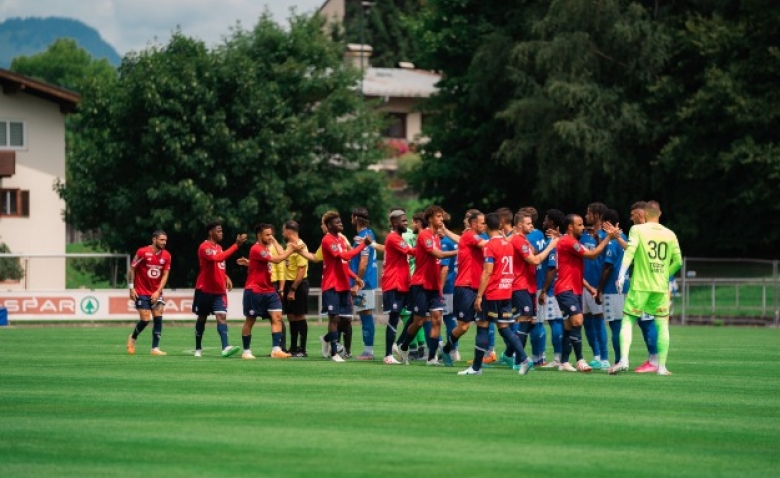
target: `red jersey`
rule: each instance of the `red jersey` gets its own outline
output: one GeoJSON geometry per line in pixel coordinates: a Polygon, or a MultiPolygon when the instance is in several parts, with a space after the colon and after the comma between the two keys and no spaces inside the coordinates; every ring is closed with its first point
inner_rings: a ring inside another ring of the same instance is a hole
{"type": "Polygon", "coordinates": [[[351,272],[349,268],[349,260],[359,254],[364,249],[365,244],[361,242],[358,246],[348,251],[348,243],[340,236],[328,233],[322,238],[323,271],[321,289],[324,290],[334,289],[338,292],[350,291],[350,282],[351,272]]]}
{"type": "Polygon", "coordinates": [[[525,259],[534,255],[532,246],[523,234],[513,234],[509,240],[513,247],[514,255],[513,263],[515,270],[515,277],[513,286],[513,290],[527,290],[530,294],[535,294],[537,290],[536,273],[536,266],[528,263],[525,259]]]}
{"type": "Polygon", "coordinates": [[[248,273],[245,288],[250,289],[255,293],[274,293],[275,289],[271,279],[272,265],[270,261],[272,256],[265,244],[257,243],[251,247],[249,255],[248,273]]]}
{"type": "Polygon", "coordinates": [[[385,247],[383,271],[381,282],[381,287],[383,291],[396,290],[400,292],[408,292],[410,283],[410,269],[407,255],[414,255],[415,249],[409,246],[400,234],[395,231],[391,231],[387,236],[385,240],[385,247]]]}
{"type": "Polygon", "coordinates": [[[484,297],[489,300],[509,300],[512,296],[512,286],[515,277],[514,273],[513,262],[514,251],[512,245],[504,238],[500,236],[495,236],[489,240],[483,250],[484,258],[484,263],[493,263],[493,270],[489,278],[487,286],[484,292],[484,297]]]}
{"type": "Polygon", "coordinates": [[[483,250],[479,245],[483,239],[478,236],[474,231],[469,229],[462,234],[458,245],[458,254],[457,259],[458,271],[454,286],[458,287],[462,286],[477,289],[479,288],[481,276],[483,268],[483,250]]]}
{"type": "Polygon", "coordinates": [[[426,228],[418,236],[414,252],[415,262],[415,270],[411,280],[411,285],[421,285],[423,289],[427,290],[440,291],[440,260],[432,255],[429,251],[436,250],[441,250],[439,235],[434,234],[430,229],[426,228]]]}
{"type": "Polygon", "coordinates": [[[134,284],[137,295],[151,295],[157,291],[160,286],[163,271],[169,271],[171,266],[171,256],[168,251],[162,250],[155,253],[153,246],[147,246],[139,248],[131,262],[131,267],[135,269],[134,284]]]}
{"type": "Polygon", "coordinates": [[[557,266],[558,270],[557,277],[554,288],[554,294],[557,295],[566,291],[571,291],[577,295],[582,295],[583,291],[584,260],[583,256],[587,250],[581,243],[569,235],[564,235],[559,241],[557,247],[557,266]]]}
{"type": "Polygon", "coordinates": [[[214,294],[226,294],[226,281],[225,260],[238,250],[238,246],[235,244],[223,252],[221,245],[206,240],[199,246],[198,255],[200,269],[195,288],[200,290],[205,293],[214,294]]]}

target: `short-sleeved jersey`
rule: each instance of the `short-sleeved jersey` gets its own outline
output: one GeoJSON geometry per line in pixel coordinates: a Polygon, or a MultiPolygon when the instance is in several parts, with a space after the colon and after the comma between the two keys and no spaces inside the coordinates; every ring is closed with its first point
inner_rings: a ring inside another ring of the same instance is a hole
{"type": "Polygon", "coordinates": [[[557,256],[557,277],[554,289],[555,296],[565,291],[571,291],[577,295],[582,295],[583,289],[584,260],[583,256],[586,252],[585,247],[570,235],[564,235],[559,241],[556,248],[557,256]]]}
{"type": "Polygon", "coordinates": [[[553,279],[546,292],[550,296],[554,295],[555,284],[557,281],[557,249],[552,249],[546,258],[542,262],[539,266],[542,266],[544,271],[544,275],[542,278],[542,282],[543,283],[539,284],[539,275],[537,271],[537,278],[538,290],[540,290],[544,284],[544,280],[546,280],[546,272],[552,269],[554,273],[553,279]]]}
{"type": "MultiPolygon", "coordinates": [[[[598,287],[602,274],[606,253],[606,247],[605,250],[595,259],[585,261],[584,266],[584,279],[594,288],[598,287]]],[[[580,238],[580,242],[586,249],[591,250],[595,249],[598,245],[606,236],[606,234],[603,230],[599,229],[596,233],[598,237],[594,237],[589,231],[585,231],[580,238]]]]}
{"type": "Polygon", "coordinates": [[[152,246],[146,246],[138,249],[131,263],[131,267],[135,269],[134,282],[134,287],[138,295],[152,295],[160,287],[163,271],[168,271],[171,267],[171,254],[165,249],[156,252],[152,246]]]}
{"type": "Polygon", "coordinates": [[[479,245],[483,239],[472,230],[468,228],[461,236],[458,246],[458,273],[455,282],[455,287],[469,287],[474,289],[478,289],[482,273],[483,263],[483,249],[479,245]]]}
{"type": "Polygon", "coordinates": [[[350,280],[348,258],[358,254],[365,245],[362,244],[352,250],[353,254],[346,255],[348,248],[348,242],[342,235],[337,236],[329,233],[323,237],[322,242],[323,266],[322,290],[334,289],[338,292],[350,291],[350,280]]]}
{"type": "Polygon", "coordinates": [[[409,252],[415,250],[395,231],[391,231],[387,236],[385,240],[385,251],[381,287],[383,291],[396,290],[400,292],[408,292],[410,283],[410,264],[408,260],[409,252]]]}
{"type": "Polygon", "coordinates": [[[515,277],[514,280],[512,290],[526,290],[535,295],[537,289],[536,282],[536,266],[526,262],[526,258],[534,255],[534,249],[525,236],[521,234],[516,234],[511,237],[509,241],[513,249],[513,264],[515,277]]]}
{"type": "Polygon", "coordinates": [[[415,270],[412,276],[411,285],[421,285],[424,290],[440,291],[440,260],[432,255],[430,251],[441,249],[439,237],[427,228],[419,232],[415,249],[415,270]]]}
{"type": "Polygon", "coordinates": [[[622,266],[626,267],[633,262],[633,269],[630,290],[635,291],[667,293],[669,289],[669,278],[677,272],[682,264],[682,257],[680,247],[676,235],[669,229],[658,223],[649,222],[644,224],[634,225],[629,232],[628,246],[622,260],[622,266]]]}
{"type": "MultiPolygon", "coordinates": [[[[616,283],[624,254],[624,251],[617,240],[613,238],[605,249],[605,267],[608,265],[612,266],[611,271],[603,290],[604,294],[618,294],[616,283]]],[[[624,284],[623,291],[620,293],[625,293],[628,289],[628,280],[626,280],[624,284]]],[[[625,241],[626,237],[621,233],[621,238],[625,241]]]]}
{"type": "MultiPolygon", "coordinates": [[[[417,241],[417,235],[412,230],[408,230],[402,234],[403,238],[411,248],[415,248],[417,241]]],[[[410,271],[410,275],[414,274],[415,268],[415,259],[414,255],[410,255],[407,259],[409,263],[410,271]]]]}
{"type": "Polygon", "coordinates": [[[489,300],[507,300],[512,298],[512,288],[515,277],[513,260],[514,252],[513,246],[503,237],[499,236],[495,236],[489,239],[483,250],[483,263],[493,263],[493,269],[489,277],[487,286],[484,292],[484,297],[489,300]]]}
{"type": "MultiPolygon", "coordinates": [[[[286,279],[286,273],[284,264],[285,263],[281,262],[277,264],[271,263],[271,280],[274,282],[278,282],[286,279]]],[[[274,246],[269,249],[270,254],[273,256],[277,255],[274,246]]]]}
{"type": "Polygon", "coordinates": [[[198,254],[200,269],[195,288],[200,290],[205,293],[214,294],[225,294],[226,290],[226,271],[225,260],[231,256],[239,247],[235,244],[223,252],[221,245],[206,240],[199,247],[198,254]]]}
{"type": "MultiPolygon", "coordinates": [[[[454,293],[454,286],[457,273],[457,256],[453,256],[441,260],[442,267],[446,266],[448,269],[444,285],[442,290],[444,294],[450,294],[454,293]]],[[[440,240],[442,251],[455,251],[458,249],[458,245],[451,239],[447,236],[443,236],[440,240]]]]}
{"type": "MultiPolygon", "coordinates": [[[[283,264],[285,273],[284,277],[286,281],[294,281],[297,277],[299,267],[300,268],[304,268],[303,279],[307,279],[308,269],[308,260],[299,254],[293,252],[283,264]]],[[[306,245],[300,238],[296,245],[306,245]]]]}
{"type": "MultiPolygon", "coordinates": [[[[357,275],[360,262],[362,257],[367,257],[367,265],[362,279],[364,282],[364,289],[372,290],[377,288],[378,280],[378,271],[376,257],[376,251],[370,247],[365,247],[359,255],[350,260],[350,269],[357,275]]],[[[376,237],[372,230],[367,228],[357,233],[357,237],[363,238],[367,236],[371,238],[373,242],[376,242],[376,237]]],[[[354,242],[353,247],[357,247],[363,240],[354,242]]],[[[354,281],[350,282],[354,285],[354,281]]]]}
{"type": "Polygon", "coordinates": [[[265,293],[276,292],[272,281],[272,271],[274,264],[270,261],[273,256],[266,245],[259,243],[255,243],[250,249],[247,279],[245,289],[250,289],[255,293],[265,293]]]}

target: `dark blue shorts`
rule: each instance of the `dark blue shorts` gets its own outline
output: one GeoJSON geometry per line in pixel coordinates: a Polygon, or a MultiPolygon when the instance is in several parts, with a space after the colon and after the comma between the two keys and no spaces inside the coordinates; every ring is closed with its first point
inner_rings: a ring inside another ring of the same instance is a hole
{"type": "Polygon", "coordinates": [[[467,287],[459,286],[454,288],[453,303],[453,311],[455,316],[458,321],[467,322],[473,322],[475,319],[475,313],[474,304],[477,294],[477,290],[467,287]]]}
{"type": "Polygon", "coordinates": [[[282,312],[282,305],[279,296],[276,292],[260,293],[254,293],[249,289],[245,289],[243,295],[243,312],[245,317],[259,317],[267,319],[271,318],[271,312],[282,312]]]}
{"type": "Polygon", "coordinates": [[[582,314],[582,296],[574,294],[571,290],[565,291],[555,296],[561,312],[564,317],[568,317],[575,315],[582,314]]]}
{"type": "Polygon", "coordinates": [[[413,315],[421,317],[429,316],[432,311],[443,311],[444,307],[444,301],[442,296],[439,291],[423,289],[422,285],[413,285],[410,289],[410,303],[413,315]]]}
{"type": "Polygon", "coordinates": [[[163,295],[161,294],[155,304],[151,304],[151,295],[139,295],[135,302],[135,306],[136,310],[151,310],[155,307],[164,306],[165,304],[163,295]]]}
{"type": "Polygon", "coordinates": [[[483,298],[481,306],[482,306],[482,312],[478,318],[478,320],[483,320],[491,322],[506,323],[514,322],[511,299],[501,300],[489,300],[483,298]]]}
{"type": "Polygon", "coordinates": [[[220,314],[227,314],[227,296],[224,294],[213,294],[205,293],[200,290],[196,290],[194,295],[192,307],[192,312],[199,316],[204,316],[220,314]]]}
{"type": "Polygon", "coordinates": [[[402,310],[406,307],[409,295],[408,292],[401,292],[396,289],[384,291],[382,295],[383,301],[383,313],[387,314],[395,312],[400,314],[402,310]]]}
{"type": "Polygon", "coordinates": [[[531,294],[528,290],[515,290],[512,294],[512,306],[515,317],[536,317],[536,305],[535,294],[531,294]]]}
{"type": "Polygon", "coordinates": [[[352,317],[352,309],[351,292],[349,291],[338,292],[334,289],[329,289],[322,292],[323,313],[331,316],[352,317]]]}

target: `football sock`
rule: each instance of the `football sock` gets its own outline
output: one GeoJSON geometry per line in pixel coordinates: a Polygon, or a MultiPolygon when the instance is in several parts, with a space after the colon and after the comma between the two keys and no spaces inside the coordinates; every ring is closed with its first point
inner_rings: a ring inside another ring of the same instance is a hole
{"type": "Polygon", "coordinates": [[[562,319],[553,319],[548,321],[550,328],[551,341],[553,346],[554,353],[560,356],[562,352],[562,348],[564,328],[562,319]]]}
{"type": "Polygon", "coordinates": [[[566,330],[564,326],[562,337],[562,354],[561,363],[565,363],[569,361],[569,357],[571,352],[572,346],[570,339],[570,331],[566,330]]]}
{"type": "Polygon", "coordinates": [[[432,337],[428,336],[427,338],[428,356],[428,360],[432,360],[436,358],[438,349],[439,341],[439,337],[432,337]]]}
{"type": "Polygon", "coordinates": [[[290,337],[290,347],[289,352],[296,352],[298,349],[299,323],[299,321],[289,321],[290,337]]]}
{"type": "Polygon", "coordinates": [[[646,344],[649,355],[658,355],[658,329],[655,320],[639,320],[639,326],[646,344]]]}
{"type": "Polygon", "coordinates": [[[327,334],[326,335],[326,340],[330,342],[331,352],[331,356],[335,356],[337,353],[337,347],[339,335],[338,331],[334,331],[327,334]]]}
{"type": "Polygon", "coordinates": [[[503,338],[508,350],[513,350],[514,360],[515,364],[521,363],[528,358],[524,350],[520,339],[517,334],[512,331],[510,327],[499,329],[499,333],[503,338]]]}
{"type": "Polygon", "coordinates": [[[670,340],[669,329],[669,320],[667,316],[666,318],[657,318],[655,321],[658,331],[658,338],[657,342],[658,350],[658,367],[661,369],[665,369],[666,362],[668,354],[670,340]]]}
{"type": "Polygon", "coordinates": [[[488,328],[489,332],[488,338],[489,340],[488,347],[487,351],[488,353],[493,351],[495,347],[495,327],[494,323],[491,322],[488,328]]]}
{"type": "Polygon", "coordinates": [[[629,355],[632,339],[633,325],[637,318],[625,314],[621,322],[620,339],[620,349],[621,353],[620,357],[620,361],[627,365],[629,362],[629,355]]]}
{"type": "Polygon", "coordinates": [[[443,317],[443,321],[445,325],[446,334],[445,337],[449,337],[454,329],[456,328],[457,322],[454,315],[450,314],[443,317]]]}
{"type": "Polygon", "coordinates": [[[243,350],[245,351],[249,351],[250,349],[252,336],[250,335],[242,335],[242,340],[243,350]]]}
{"type": "Polygon", "coordinates": [[[472,365],[472,369],[476,371],[481,369],[483,359],[489,345],[489,327],[479,327],[478,325],[475,342],[474,359],[472,365]]]}
{"type": "Polygon", "coordinates": [[[202,350],[202,340],[203,334],[205,330],[205,321],[202,322],[198,319],[195,324],[195,341],[196,347],[195,345],[196,350],[202,350]]]}
{"type": "Polygon", "coordinates": [[[396,312],[391,312],[389,315],[386,330],[386,339],[385,356],[390,356],[392,353],[392,346],[395,341],[396,336],[397,332],[397,328],[399,323],[399,314],[396,312]]]}
{"type": "Polygon", "coordinates": [[[521,322],[519,325],[519,331],[518,333],[520,342],[523,348],[526,346],[528,339],[530,333],[533,326],[533,324],[529,322],[521,322]]]}
{"type": "Polygon", "coordinates": [[[539,360],[543,357],[546,347],[546,330],[542,322],[535,322],[531,331],[531,335],[532,353],[537,356],[537,360],[539,360]]]}
{"type": "Polygon", "coordinates": [[[353,333],[352,322],[351,317],[340,317],[339,329],[341,329],[343,336],[343,343],[346,353],[351,353],[352,337],[353,333]]]}
{"type": "Polygon", "coordinates": [[[582,339],[581,335],[582,331],[582,326],[572,326],[570,333],[570,339],[575,356],[576,360],[578,361],[583,359],[582,350],[582,339]]]}
{"type": "Polygon", "coordinates": [[[596,336],[599,344],[600,356],[601,360],[609,360],[609,353],[607,343],[607,333],[605,321],[604,317],[595,317],[595,326],[596,336]]]}
{"type": "Polygon", "coordinates": [[[152,348],[158,348],[160,341],[162,332],[163,324],[163,320],[162,316],[153,318],[153,333],[152,348]]]}
{"type": "Polygon", "coordinates": [[[280,341],[280,345],[279,345],[282,350],[286,350],[287,336],[287,328],[286,324],[283,319],[281,322],[282,328],[280,341]]]}
{"type": "Polygon", "coordinates": [[[228,325],[225,323],[217,323],[217,330],[220,336],[223,351],[229,345],[228,338],[228,325]]]}
{"type": "Polygon", "coordinates": [[[271,337],[272,335],[272,345],[274,348],[277,347],[281,348],[282,343],[282,339],[283,333],[281,332],[272,332],[271,337]]]}
{"type": "Polygon", "coordinates": [[[369,314],[367,315],[360,315],[361,322],[362,328],[362,335],[364,346],[369,347],[373,347],[374,343],[375,327],[373,314],[369,314]]]}
{"type": "Polygon", "coordinates": [[[133,331],[132,336],[133,339],[137,339],[141,332],[148,326],[149,322],[145,321],[139,320],[135,327],[133,331]]]}
{"type": "Polygon", "coordinates": [[[622,320],[613,320],[609,322],[609,325],[612,337],[612,344],[614,352],[614,356],[617,361],[621,357],[620,340],[620,332],[621,328],[622,320]]]}
{"type": "Polygon", "coordinates": [[[298,325],[298,329],[300,338],[300,351],[306,352],[306,347],[308,336],[308,321],[304,318],[303,320],[297,321],[298,325]]]}
{"type": "Polygon", "coordinates": [[[412,317],[408,317],[404,323],[403,321],[403,326],[400,334],[396,342],[399,346],[405,342],[409,335],[409,328],[412,322],[412,317]]]}

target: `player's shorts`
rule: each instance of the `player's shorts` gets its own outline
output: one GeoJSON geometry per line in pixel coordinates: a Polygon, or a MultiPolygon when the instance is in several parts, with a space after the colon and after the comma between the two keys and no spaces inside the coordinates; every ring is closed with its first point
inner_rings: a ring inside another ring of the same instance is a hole
{"type": "Polygon", "coordinates": [[[625,300],[623,311],[626,314],[636,317],[641,317],[645,314],[657,317],[667,317],[669,314],[670,301],[668,292],[652,292],[629,290],[625,300]]]}
{"type": "Polygon", "coordinates": [[[195,290],[192,307],[192,312],[199,316],[204,316],[220,314],[227,314],[227,305],[228,303],[226,294],[215,294],[205,293],[198,289],[199,290],[195,290]]]}
{"type": "Polygon", "coordinates": [[[422,285],[412,285],[410,288],[410,303],[413,315],[420,317],[426,317],[431,315],[431,312],[438,311],[442,311],[444,308],[444,301],[439,291],[423,289],[422,285]]]}
{"type": "Polygon", "coordinates": [[[574,294],[570,289],[555,296],[561,312],[564,317],[570,317],[574,315],[582,314],[582,296],[574,294]]]}
{"type": "Polygon", "coordinates": [[[290,301],[287,297],[292,288],[294,281],[286,281],[282,299],[282,308],[286,314],[301,316],[308,314],[308,299],[310,287],[307,280],[303,279],[297,288],[294,295],[294,300],[290,301]]]}
{"type": "Polygon", "coordinates": [[[604,294],[603,308],[604,310],[604,319],[607,321],[622,320],[623,314],[623,310],[625,299],[625,295],[614,293],[616,294],[604,294]]]}
{"type": "Polygon", "coordinates": [[[531,294],[528,290],[516,290],[512,292],[512,300],[511,298],[513,312],[515,318],[522,317],[535,317],[537,312],[536,305],[536,299],[535,294],[531,294]]]}
{"type": "Polygon", "coordinates": [[[161,293],[156,302],[152,305],[151,299],[151,295],[139,295],[135,302],[135,306],[136,310],[152,310],[153,308],[165,306],[164,296],[161,293]]]}
{"type": "Polygon", "coordinates": [[[408,297],[408,292],[401,292],[396,289],[394,289],[383,292],[383,314],[397,313],[401,313],[407,305],[408,297]]]}
{"type": "Polygon", "coordinates": [[[450,315],[454,314],[454,310],[453,306],[454,302],[454,293],[443,293],[444,305],[443,315],[450,315]]]}
{"type": "Polygon", "coordinates": [[[584,314],[595,315],[599,315],[604,313],[603,307],[601,304],[597,304],[594,296],[590,294],[591,293],[584,289],[582,297],[583,301],[583,305],[582,309],[584,314]]]}
{"type": "Polygon", "coordinates": [[[482,302],[482,311],[477,320],[482,320],[499,323],[513,323],[514,321],[511,299],[499,300],[494,300],[484,299],[482,302]]]}
{"type": "Polygon", "coordinates": [[[243,295],[243,312],[245,317],[260,317],[266,319],[270,319],[272,311],[282,313],[282,304],[277,292],[254,293],[249,289],[245,289],[243,295]]]}
{"type": "Polygon", "coordinates": [[[334,289],[329,289],[322,292],[322,296],[323,312],[330,316],[352,317],[352,308],[351,291],[346,291],[338,292],[334,289]]]}
{"type": "Polygon", "coordinates": [[[477,290],[469,287],[456,286],[454,291],[453,300],[454,313],[458,321],[467,322],[471,322],[475,321],[475,313],[474,304],[477,294],[477,290]]]}
{"type": "Polygon", "coordinates": [[[374,289],[362,289],[358,291],[357,296],[353,296],[353,305],[355,309],[358,313],[365,311],[373,312],[376,306],[375,291],[374,289]]]}
{"type": "MultiPolygon", "coordinates": [[[[538,309],[537,318],[540,322],[548,320],[562,319],[563,317],[561,312],[557,301],[554,296],[547,295],[546,299],[546,303],[544,305],[540,305],[538,309]]],[[[537,299],[540,294],[540,292],[537,292],[537,299]]]]}

